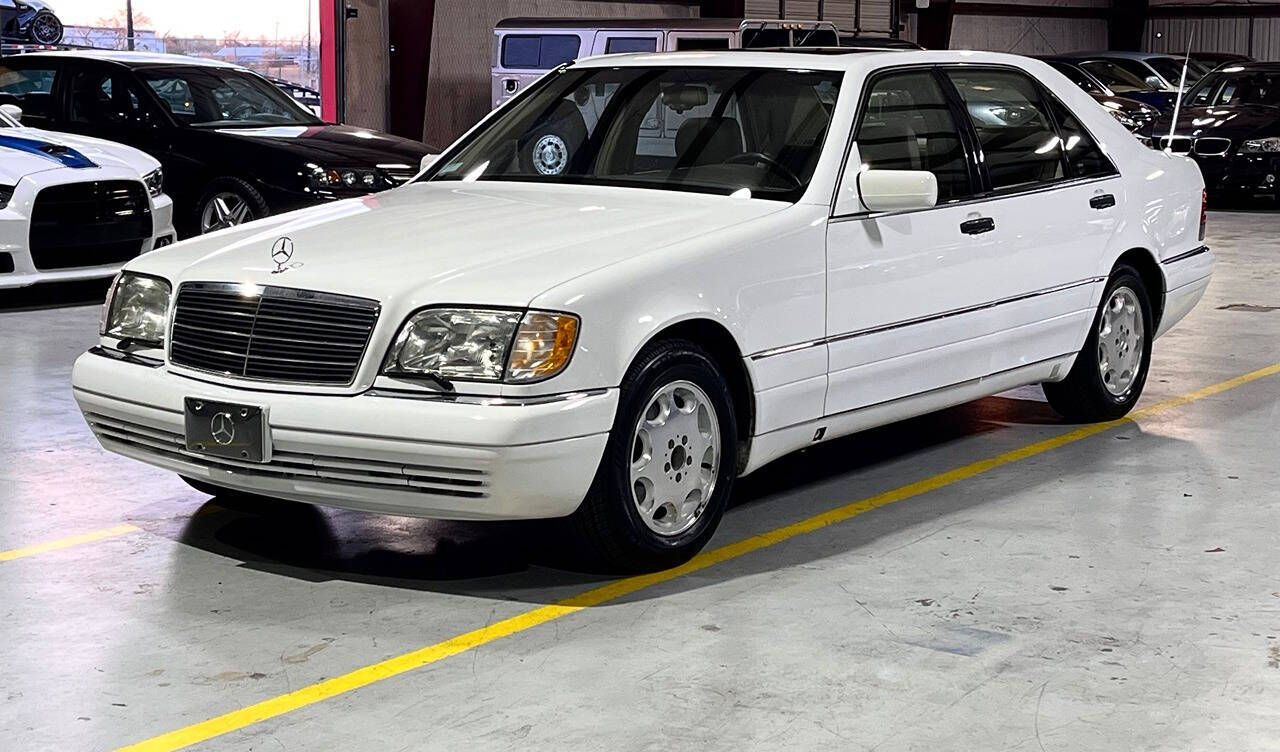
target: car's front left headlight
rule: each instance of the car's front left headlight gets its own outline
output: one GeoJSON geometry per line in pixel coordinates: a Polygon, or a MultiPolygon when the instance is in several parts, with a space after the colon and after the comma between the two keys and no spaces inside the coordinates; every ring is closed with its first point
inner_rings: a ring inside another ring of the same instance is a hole
{"type": "Polygon", "coordinates": [[[486,309],[433,308],[414,313],[404,325],[384,360],[383,373],[392,376],[421,376],[451,380],[521,383],[535,383],[560,373],[572,357],[579,329],[579,318],[564,313],[486,309]]]}
{"type": "Polygon", "coordinates": [[[1248,153],[1254,153],[1265,152],[1267,153],[1280,152],[1280,137],[1270,137],[1266,138],[1244,141],[1242,147],[1242,151],[1248,153]]]}
{"type": "Polygon", "coordinates": [[[131,340],[158,348],[162,348],[167,325],[171,287],[170,283],[160,278],[126,272],[122,272],[111,287],[104,305],[100,334],[124,340],[131,340]]]}
{"type": "Polygon", "coordinates": [[[374,191],[387,187],[387,183],[376,170],[359,168],[329,168],[314,164],[307,164],[307,173],[310,187],[317,190],[338,191],[374,191]]]}
{"type": "Polygon", "coordinates": [[[146,185],[149,195],[153,198],[159,197],[163,192],[163,173],[162,169],[159,168],[145,175],[143,180],[146,185]]]}

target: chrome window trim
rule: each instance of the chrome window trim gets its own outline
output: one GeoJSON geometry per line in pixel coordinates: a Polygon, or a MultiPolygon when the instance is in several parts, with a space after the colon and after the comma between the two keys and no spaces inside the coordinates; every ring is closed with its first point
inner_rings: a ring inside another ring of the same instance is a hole
{"type": "Polygon", "coordinates": [[[989,309],[1003,305],[1061,292],[1083,286],[1097,284],[1106,280],[1106,276],[1099,276],[996,300],[934,314],[849,332],[829,336],[820,340],[794,344],[758,352],[748,356],[752,360],[760,360],[805,349],[811,347],[844,341],[855,338],[877,334],[989,309]]]}

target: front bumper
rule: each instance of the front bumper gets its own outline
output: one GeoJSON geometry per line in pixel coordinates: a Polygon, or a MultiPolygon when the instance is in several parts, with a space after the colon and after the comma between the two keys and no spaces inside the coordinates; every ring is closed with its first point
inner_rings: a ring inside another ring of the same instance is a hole
{"type": "Polygon", "coordinates": [[[288,394],[214,385],[168,372],[164,365],[151,366],[106,355],[95,349],[77,359],[72,376],[74,396],[97,438],[108,450],[219,486],[308,503],[407,516],[476,520],[552,518],[571,514],[585,497],[600,461],[617,406],[617,389],[519,403],[484,400],[463,403],[371,392],[354,395],[288,394]],[[196,454],[185,449],[183,402],[188,397],[265,407],[272,450],[269,463],[251,463],[196,454]]]}
{"type": "Polygon", "coordinates": [[[1191,155],[1200,167],[1210,198],[1227,194],[1276,196],[1280,194],[1280,154],[1230,154],[1221,156],[1207,156],[1191,155]]]}
{"type": "MultiPolygon", "coordinates": [[[[67,184],[60,176],[61,170],[52,170],[46,173],[36,173],[19,181],[9,205],[0,212],[0,289],[18,288],[40,283],[66,282],[95,279],[110,278],[120,270],[124,262],[115,262],[85,266],[41,270],[37,268],[32,256],[30,242],[32,209],[37,195],[42,188],[67,184]]],[[[142,242],[139,253],[147,253],[162,245],[174,242],[176,235],[173,224],[174,204],[167,194],[151,198],[152,224],[151,237],[142,242]]],[[[97,168],[86,182],[113,180],[138,180],[137,175],[121,169],[97,168]]]]}

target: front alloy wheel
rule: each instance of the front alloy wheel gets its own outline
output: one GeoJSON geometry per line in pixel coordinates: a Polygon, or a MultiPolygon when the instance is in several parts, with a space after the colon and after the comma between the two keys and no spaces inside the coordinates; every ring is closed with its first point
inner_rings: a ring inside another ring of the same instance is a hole
{"type": "Polygon", "coordinates": [[[249,203],[245,198],[234,192],[224,191],[215,194],[207,200],[202,210],[201,217],[201,233],[203,234],[240,225],[256,218],[249,203]]]}
{"type": "Polygon", "coordinates": [[[32,21],[30,28],[31,39],[38,44],[47,45],[56,45],[62,40],[64,31],[63,25],[53,13],[46,11],[40,11],[32,21]]]}
{"type": "Polygon", "coordinates": [[[710,399],[697,384],[681,380],[664,385],[654,395],[635,426],[630,474],[633,501],[643,523],[657,535],[672,536],[685,532],[696,523],[706,508],[715,488],[721,457],[720,435],[716,410],[710,399]]]}
{"type": "Polygon", "coordinates": [[[680,338],[653,342],[641,351],[621,384],[618,411],[590,492],[568,522],[590,558],[612,570],[648,571],[676,566],[688,560],[707,544],[723,515],[736,473],[737,426],[732,395],[716,360],[700,345],[680,338]]]}

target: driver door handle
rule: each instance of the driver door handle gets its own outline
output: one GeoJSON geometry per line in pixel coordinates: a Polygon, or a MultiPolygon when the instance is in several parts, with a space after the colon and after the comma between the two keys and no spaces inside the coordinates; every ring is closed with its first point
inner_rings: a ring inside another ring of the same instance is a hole
{"type": "Polygon", "coordinates": [[[982,217],[965,221],[960,224],[960,229],[963,234],[976,235],[986,233],[994,230],[996,226],[994,219],[987,217],[982,217]]]}
{"type": "Polygon", "coordinates": [[[1113,194],[1101,194],[1091,198],[1089,202],[1091,207],[1097,210],[1101,210],[1113,207],[1117,204],[1113,194]]]}

